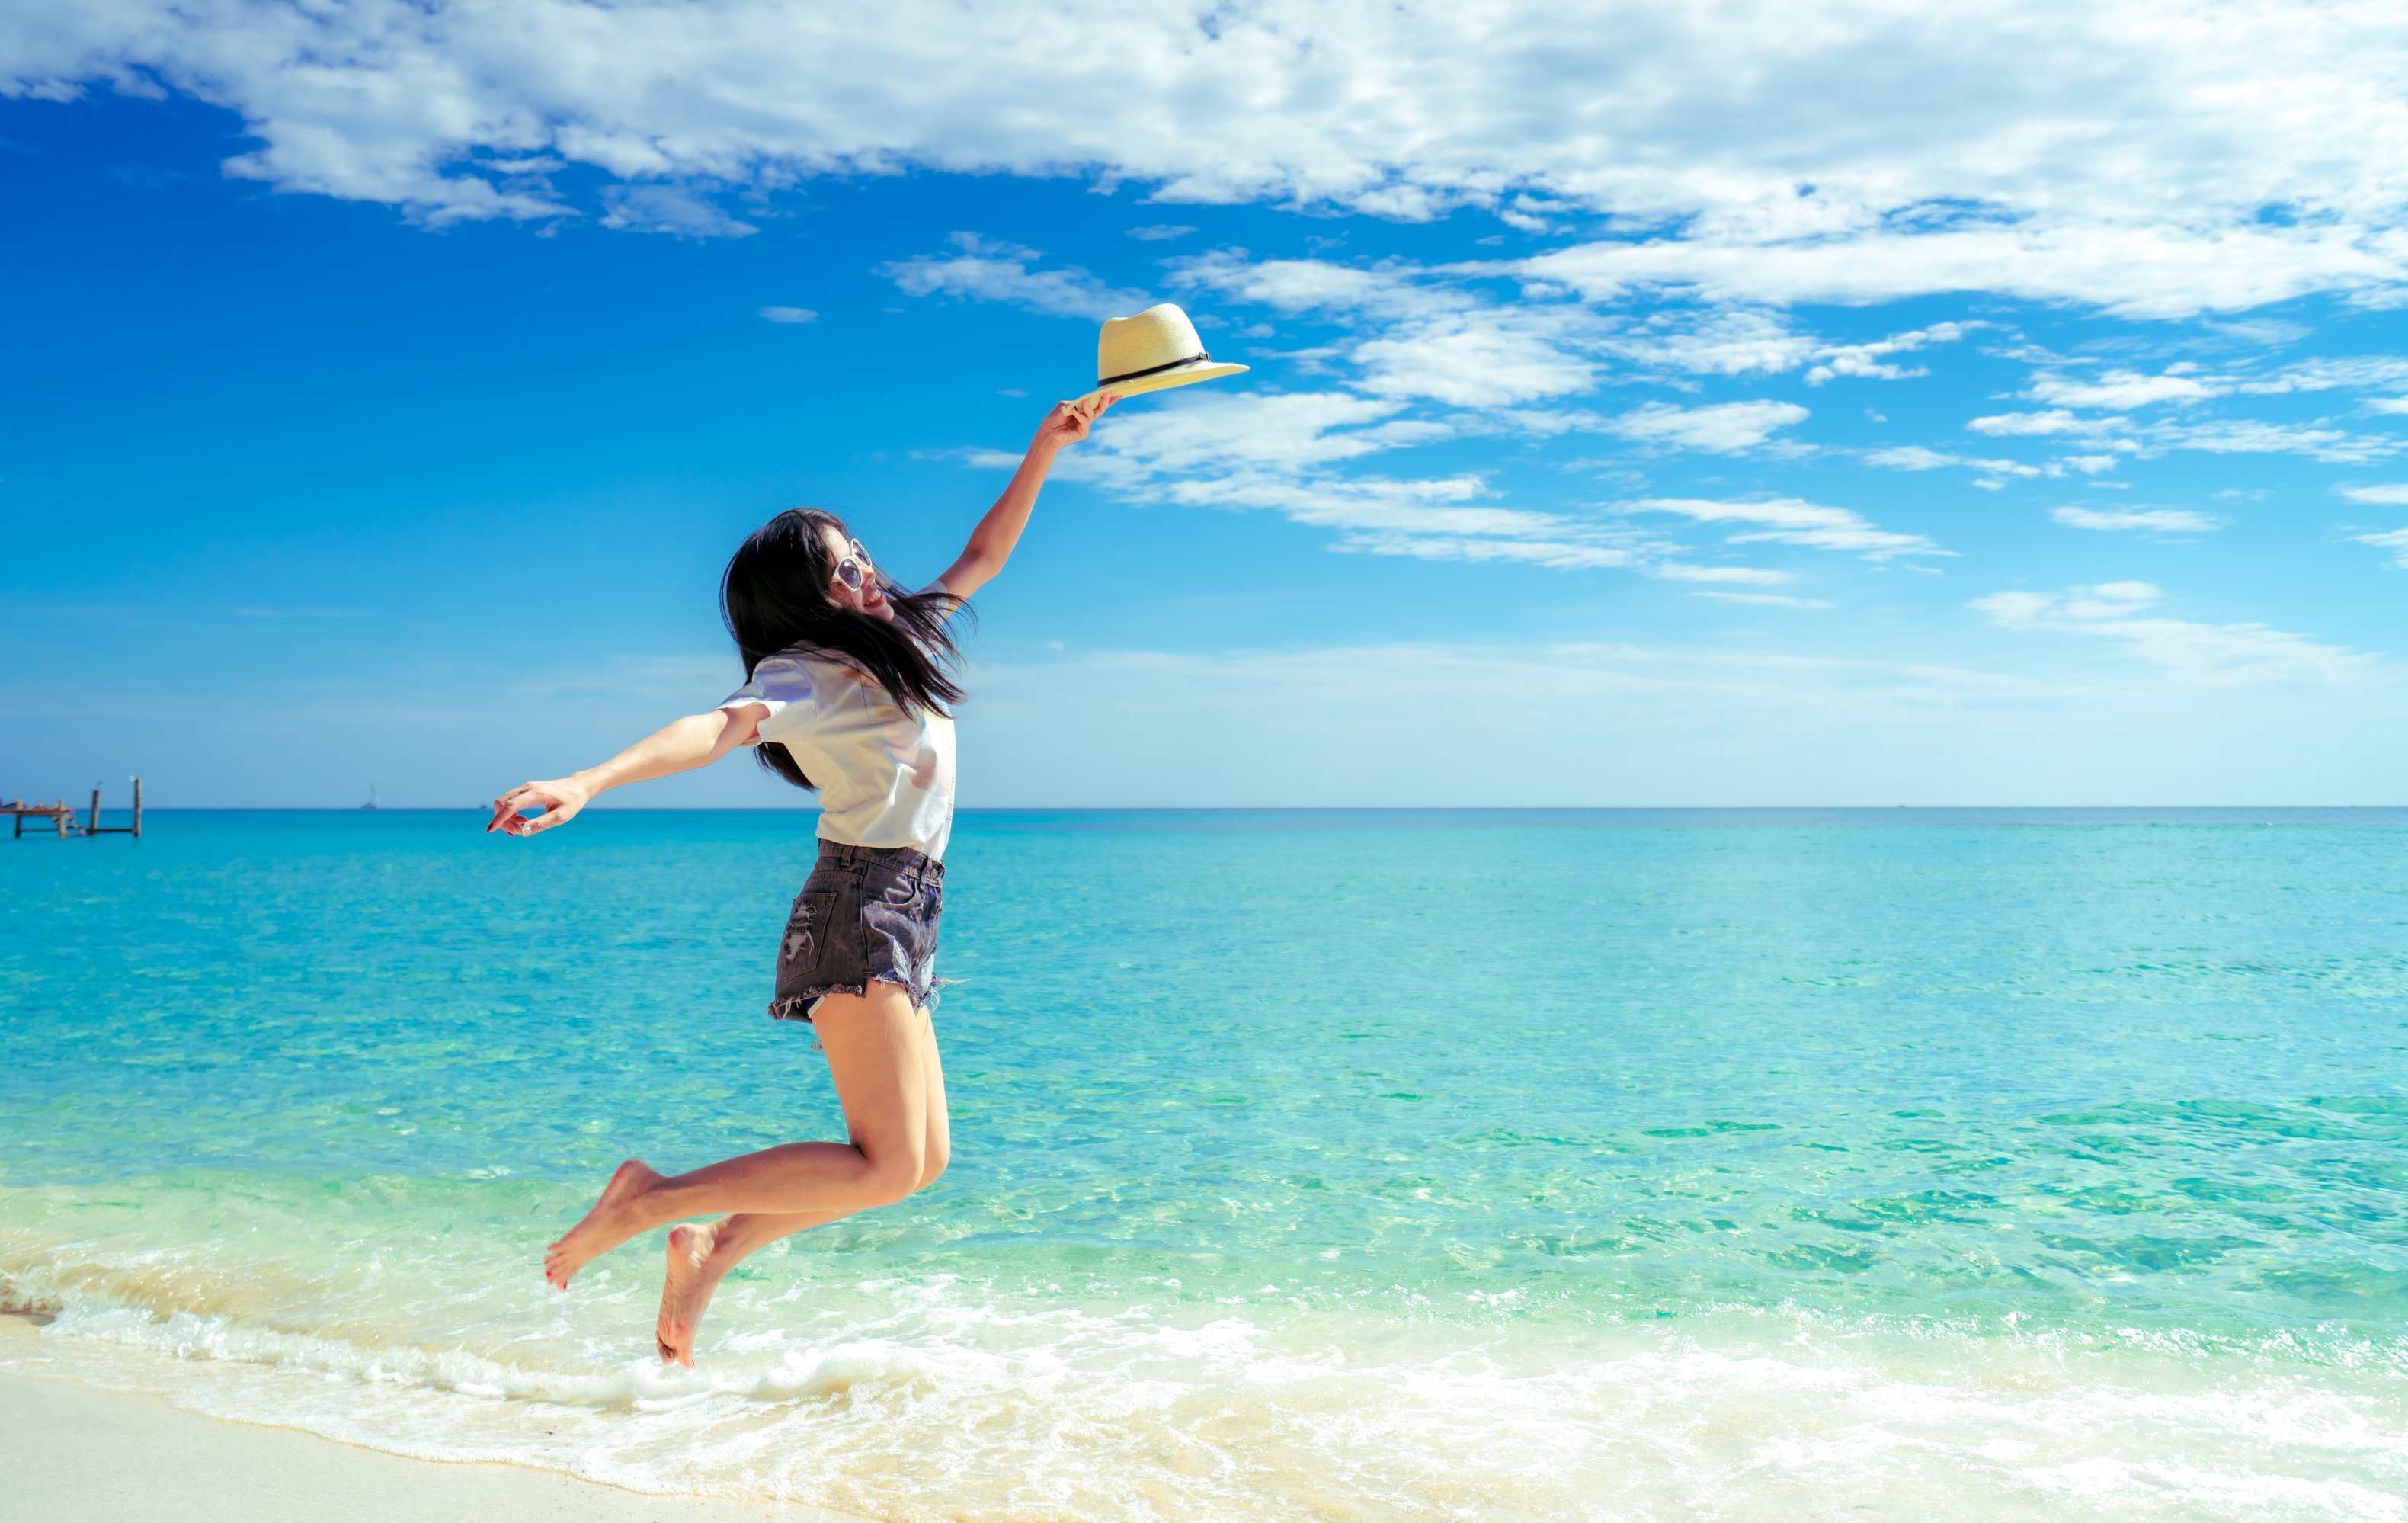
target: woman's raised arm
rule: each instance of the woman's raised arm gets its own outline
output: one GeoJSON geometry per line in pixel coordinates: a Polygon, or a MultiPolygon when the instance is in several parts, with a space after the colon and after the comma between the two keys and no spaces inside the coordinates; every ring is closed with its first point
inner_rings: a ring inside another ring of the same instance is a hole
{"type": "Polygon", "coordinates": [[[1112,396],[1096,396],[1056,405],[1042,423],[1009,485],[973,531],[962,554],[939,578],[947,593],[966,599],[1000,571],[1022,533],[1054,457],[1064,445],[1084,439],[1093,422],[1119,398],[1112,396]]]}
{"type": "Polygon", "coordinates": [[[662,777],[710,764],[738,746],[752,743],[768,709],[759,704],[746,704],[679,719],[602,763],[561,780],[526,783],[496,798],[487,830],[527,837],[566,822],[598,793],[621,784],[662,777]],[[531,807],[538,812],[531,816],[520,812],[531,807]]]}

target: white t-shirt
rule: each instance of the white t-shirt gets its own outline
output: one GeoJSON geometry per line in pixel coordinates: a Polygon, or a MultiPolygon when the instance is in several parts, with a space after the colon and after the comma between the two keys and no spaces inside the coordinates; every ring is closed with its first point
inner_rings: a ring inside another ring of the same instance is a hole
{"type": "Polygon", "coordinates": [[[762,659],[750,681],[722,702],[722,710],[757,703],[769,711],[759,726],[759,740],[782,743],[820,792],[823,808],[816,832],[822,840],[870,847],[910,847],[940,861],[949,837],[955,784],[955,738],[953,719],[931,712],[907,714],[869,675],[841,658],[815,651],[795,650],[762,659]]]}

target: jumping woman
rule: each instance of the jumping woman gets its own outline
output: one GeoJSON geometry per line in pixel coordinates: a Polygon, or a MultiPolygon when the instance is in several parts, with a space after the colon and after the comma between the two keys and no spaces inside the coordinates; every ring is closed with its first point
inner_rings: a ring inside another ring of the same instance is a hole
{"type": "Polygon", "coordinates": [[[770,1015],[811,1022],[828,1059],[851,1140],[791,1142],[667,1177],[637,1159],[622,1163],[586,1216],[549,1248],[544,1275],[562,1289],[589,1260],[653,1228],[673,1223],[656,1341],[661,1359],[690,1366],[704,1309],[732,1266],[768,1243],[862,1210],[896,1202],[938,1178],[949,1160],[949,1130],[943,1080],[931,1016],[942,869],[954,797],[954,735],[947,707],[965,697],[946,671],[958,655],[943,626],[952,612],[1001,569],[1020,536],[1056,452],[1082,438],[1114,398],[1101,395],[1052,409],[1009,485],[950,568],[921,592],[908,593],[883,574],[841,520],[814,509],[783,511],[748,538],[729,561],[722,584],[723,613],[749,679],[712,711],[678,720],[598,766],[562,780],[527,783],[496,798],[488,829],[527,837],[566,823],[603,790],[706,766],[742,745],[786,782],[821,792],[820,855],[793,906],[777,961],[770,1015]]]}

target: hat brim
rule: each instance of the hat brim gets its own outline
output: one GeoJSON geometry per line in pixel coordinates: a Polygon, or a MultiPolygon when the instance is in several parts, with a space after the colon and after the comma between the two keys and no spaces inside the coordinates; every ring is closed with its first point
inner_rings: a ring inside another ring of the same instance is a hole
{"type": "Polygon", "coordinates": [[[1083,401],[1096,396],[1120,397],[1166,389],[1243,372],[1251,368],[1245,365],[1215,362],[1201,362],[1193,366],[1101,385],[1079,399],[1083,401]]]}

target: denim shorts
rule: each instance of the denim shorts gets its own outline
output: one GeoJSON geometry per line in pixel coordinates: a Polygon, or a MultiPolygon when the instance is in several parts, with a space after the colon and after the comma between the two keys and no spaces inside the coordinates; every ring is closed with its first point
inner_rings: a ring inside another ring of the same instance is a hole
{"type": "Polygon", "coordinates": [[[866,994],[871,980],[903,985],[916,1008],[928,1009],[936,1003],[934,964],[941,903],[942,865],[911,848],[874,848],[823,841],[821,855],[793,905],[780,951],[769,1013],[779,1019],[810,1019],[811,1008],[822,996],[837,992],[866,994]]]}

